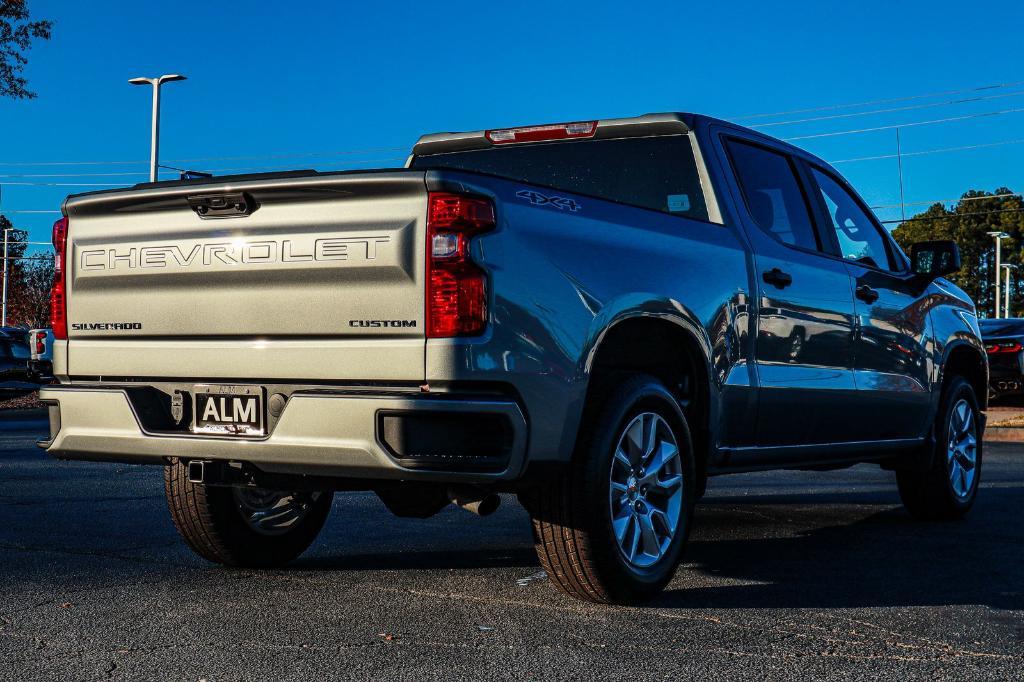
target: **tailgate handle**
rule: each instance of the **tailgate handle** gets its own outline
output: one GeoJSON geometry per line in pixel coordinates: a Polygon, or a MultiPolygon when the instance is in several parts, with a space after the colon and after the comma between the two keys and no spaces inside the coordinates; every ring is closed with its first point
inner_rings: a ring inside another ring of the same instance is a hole
{"type": "Polygon", "coordinates": [[[224,193],[193,195],[188,196],[187,200],[193,210],[202,219],[243,217],[248,216],[256,210],[258,206],[251,196],[242,192],[235,193],[224,193]]]}

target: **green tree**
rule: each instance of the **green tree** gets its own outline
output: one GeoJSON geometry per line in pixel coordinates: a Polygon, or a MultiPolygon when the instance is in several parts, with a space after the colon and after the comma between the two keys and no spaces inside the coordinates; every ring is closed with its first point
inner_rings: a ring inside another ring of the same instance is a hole
{"type": "MultiPolygon", "coordinates": [[[[900,224],[893,232],[895,239],[907,252],[912,243],[926,240],[949,239],[956,241],[960,248],[963,268],[949,278],[971,296],[983,316],[990,317],[994,309],[994,240],[987,232],[1002,231],[1010,235],[1002,243],[1002,263],[1020,266],[1024,261],[1024,199],[1003,186],[992,192],[970,190],[950,209],[938,203],[900,224]]],[[[1024,289],[1016,283],[1017,277],[1024,277],[1024,267],[1011,277],[1011,312],[1024,310],[1024,289]]]]}
{"type": "Polygon", "coordinates": [[[27,88],[27,81],[21,74],[28,61],[26,54],[31,46],[33,39],[48,40],[51,36],[52,22],[48,20],[31,20],[26,0],[0,0],[0,97],[10,97],[16,99],[30,99],[37,96],[27,88]]]}

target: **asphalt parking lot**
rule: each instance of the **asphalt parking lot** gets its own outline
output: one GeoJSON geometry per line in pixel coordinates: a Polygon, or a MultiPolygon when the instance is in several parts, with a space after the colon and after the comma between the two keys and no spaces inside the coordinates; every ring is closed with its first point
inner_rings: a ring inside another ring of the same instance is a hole
{"type": "Polygon", "coordinates": [[[700,510],[685,565],[663,597],[646,608],[609,608],[577,603],[556,592],[538,572],[526,516],[510,497],[495,515],[482,520],[454,508],[426,521],[394,519],[371,494],[339,494],[325,532],[310,551],[286,571],[255,572],[216,568],[191,555],[179,541],[166,511],[159,468],[55,462],[32,446],[44,427],[40,420],[12,419],[10,412],[0,426],[0,679],[176,679],[186,680],[368,678],[378,679],[471,678],[743,679],[872,678],[1012,679],[1024,675],[1024,445],[992,444],[986,453],[980,499],[968,521],[952,524],[914,523],[901,509],[891,474],[866,465],[839,472],[751,474],[715,479],[700,510]]]}

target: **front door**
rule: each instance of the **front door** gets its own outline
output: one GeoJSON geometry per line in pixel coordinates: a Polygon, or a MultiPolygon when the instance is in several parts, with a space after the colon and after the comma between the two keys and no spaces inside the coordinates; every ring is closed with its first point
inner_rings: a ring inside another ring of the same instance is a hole
{"type": "Polygon", "coordinates": [[[928,336],[928,301],[905,261],[882,228],[853,192],[827,170],[811,167],[809,173],[823,224],[827,225],[830,248],[845,261],[853,279],[856,313],[854,356],[854,377],[858,391],[856,400],[851,403],[851,416],[856,417],[862,431],[859,440],[889,440],[921,437],[928,426],[931,404],[929,391],[931,364],[926,344],[928,336]]]}
{"type": "MultiPolygon", "coordinates": [[[[759,289],[755,357],[759,388],[756,442],[761,447],[817,444],[857,439],[857,426],[847,419],[848,400],[855,390],[852,366],[854,310],[852,282],[844,262],[822,255],[822,242],[812,218],[808,197],[793,159],[779,151],[748,141],[730,137],[724,143],[737,180],[738,204],[747,206],[743,219],[753,247],[759,289]]],[[[780,452],[781,459],[792,459],[792,455],[780,452]]]]}

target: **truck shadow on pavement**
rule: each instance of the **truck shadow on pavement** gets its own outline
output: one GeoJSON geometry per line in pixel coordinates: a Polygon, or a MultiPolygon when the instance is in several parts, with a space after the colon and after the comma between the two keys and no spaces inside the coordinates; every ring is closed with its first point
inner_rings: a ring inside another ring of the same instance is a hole
{"type": "Polygon", "coordinates": [[[969,516],[961,521],[945,523],[920,522],[911,518],[901,507],[879,512],[854,522],[802,530],[812,509],[816,515],[850,516],[850,509],[828,505],[871,502],[871,494],[834,495],[830,494],[745,498],[738,504],[711,503],[706,511],[698,507],[696,528],[682,566],[668,591],[651,605],[680,608],[810,608],[893,607],[977,604],[999,609],[1024,609],[1024,526],[1019,519],[1024,490],[1020,487],[987,487],[969,516]],[[816,507],[793,507],[812,502],[816,507]]]}

